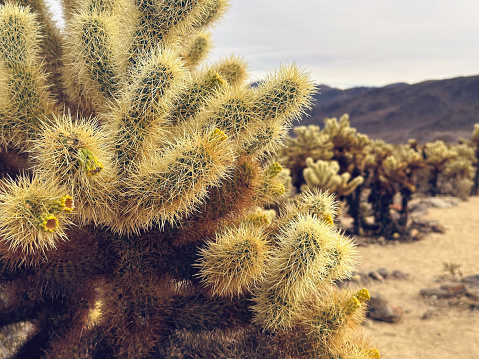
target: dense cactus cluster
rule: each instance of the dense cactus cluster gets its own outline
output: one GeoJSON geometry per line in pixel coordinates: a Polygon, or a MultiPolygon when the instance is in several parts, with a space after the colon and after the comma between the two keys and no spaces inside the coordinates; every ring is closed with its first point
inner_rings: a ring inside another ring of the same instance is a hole
{"type": "MultiPolygon", "coordinates": [[[[2,327],[28,322],[31,330],[12,358],[332,358],[379,358],[379,353],[358,334],[358,325],[363,319],[369,294],[365,291],[339,290],[333,283],[351,275],[356,258],[353,242],[333,225],[339,207],[334,197],[315,188],[305,190],[295,200],[284,202],[278,215],[261,208],[279,200],[286,190],[287,174],[272,158],[293,121],[309,106],[314,86],[306,73],[294,65],[282,67],[253,88],[248,86],[246,64],[242,58],[230,57],[210,66],[200,66],[212,44],[207,30],[227,10],[227,0],[64,0],[65,30],[56,29],[42,0],[22,0],[0,4],[0,173],[0,261],[2,294],[0,321],[2,327]]],[[[365,145],[365,137],[350,145],[348,135],[330,132],[329,138],[343,138],[341,147],[330,145],[311,137],[318,152],[328,152],[342,170],[337,187],[349,194],[360,177],[349,183],[343,169],[362,165],[354,150],[365,145]]]]}
{"type": "Polygon", "coordinates": [[[285,142],[289,145],[278,152],[278,162],[299,172],[292,174],[293,184],[300,190],[316,188],[336,193],[347,206],[349,214],[354,219],[352,231],[355,234],[371,233],[389,238],[397,238],[408,233],[408,203],[416,191],[426,192],[432,195],[443,194],[451,194],[465,199],[470,193],[473,185],[472,193],[477,193],[479,133],[479,126],[475,126],[471,140],[465,140],[456,145],[448,145],[442,141],[420,145],[413,139],[406,145],[393,145],[380,140],[371,140],[365,135],[358,133],[350,124],[348,115],[343,115],[340,119],[334,118],[326,119],[322,131],[318,125],[300,126],[293,129],[295,136],[286,138],[285,142]],[[394,198],[400,198],[400,203],[394,203],[394,198]],[[397,215],[392,215],[391,211],[396,211],[397,215]]]}

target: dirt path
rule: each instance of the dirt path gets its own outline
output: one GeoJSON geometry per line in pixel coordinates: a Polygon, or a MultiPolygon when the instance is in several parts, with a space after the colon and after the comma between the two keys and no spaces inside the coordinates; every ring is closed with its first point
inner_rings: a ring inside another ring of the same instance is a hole
{"type": "Polygon", "coordinates": [[[394,306],[401,306],[405,312],[403,320],[399,323],[393,324],[367,320],[364,332],[371,337],[373,342],[387,359],[479,359],[479,311],[475,311],[426,303],[418,293],[421,288],[437,287],[441,284],[434,281],[444,272],[443,267],[445,262],[459,264],[464,275],[479,274],[479,197],[474,197],[456,207],[445,209],[431,209],[425,218],[436,219],[447,228],[446,234],[432,234],[418,242],[382,246],[374,245],[359,248],[362,263],[357,267],[361,271],[368,272],[383,267],[389,270],[398,269],[411,275],[408,280],[387,280],[382,283],[374,282],[366,286],[372,294],[380,293],[394,306]],[[421,319],[422,315],[430,309],[436,310],[436,314],[428,319],[421,319]]]}

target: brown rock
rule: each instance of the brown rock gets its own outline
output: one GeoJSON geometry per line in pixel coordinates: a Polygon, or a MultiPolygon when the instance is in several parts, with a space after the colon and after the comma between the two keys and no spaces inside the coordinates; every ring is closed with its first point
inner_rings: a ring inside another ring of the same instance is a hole
{"type": "Polygon", "coordinates": [[[403,316],[403,309],[399,307],[391,306],[389,305],[387,300],[381,295],[375,295],[377,296],[372,296],[369,302],[368,316],[373,319],[387,322],[391,323],[395,323],[401,320],[403,316]]]}
{"type": "Polygon", "coordinates": [[[443,285],[439,288],[446,290],[449,293],[454,295],[458,295],[464,293],[465,291],[465,285],[461,283],[457,284],[449,284],[443,285]]]}
{"type": "Polygon", "coordinates": [[[410,236],[413,238],[418,238],[419,234],[419,231],[416,229],[412,229],[410,233],[410,236]]]}
{"type": "Polygon", "coordinates": [[[387,279],[389,274],[386,268],[379,268],[375,271],[385,279],[387,279]]]}
{"type": "Polygon", "coordinates": [[[368,273],[369,277],[370,277],[375,280],[382,282],[384,279],[384,277],[376,271],[373,271],[368,273]]]}

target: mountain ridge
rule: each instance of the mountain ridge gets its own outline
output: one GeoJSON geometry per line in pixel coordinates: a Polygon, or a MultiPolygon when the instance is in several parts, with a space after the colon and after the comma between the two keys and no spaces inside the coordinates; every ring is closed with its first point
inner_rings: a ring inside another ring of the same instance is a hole
{"type": "Polygon", "coordinates": [[[324,85],[319,85],[319,91],[314,96],[314,103],[312,108],[302,120],[300,125],[307,125],[314,124],[323,127],[325,117],[339,117],[345,113],[349,113],[352,127],[356,127],[359,132],[367,134],[372,138],[381,139],[393,143],[404,143],[411,138],[417,139],[420,143],[429,142],[439,139],[452,143],[461,137],[470,138],[474,123],[479,123],[479,75],[475,76],[464,76],[442,80],[429,80],[414,84],[400,83],[389,84],[383,87],[356,87],[344,90],[324,85]]]}

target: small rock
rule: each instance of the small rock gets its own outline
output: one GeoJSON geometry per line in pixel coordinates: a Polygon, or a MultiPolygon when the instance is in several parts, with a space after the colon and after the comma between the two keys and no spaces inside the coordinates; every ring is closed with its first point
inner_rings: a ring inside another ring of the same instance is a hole
{"type": "Polygon", "coordinates": [[[386,238],[383,236],[381,236],[377,238],[377,242],[382,245],[385,245],[386,243],[386,238]]]}
{"type": "Polygon", "coordinates": [[[410,236],[415,239],[418,238],[419,234],[419,231],[416,229],[412,229],[410,233],[410,236]]]}
{"type": "Polygon", "coordinates": [[[436,310],[432,309],[430,309],[423,313],[423,314],[421,318],[422,319],[424,320],[429,319],[436,315],[437,314],[436,310]]]}
{"type": "Polygon", "coordinates": [[[386,322],[395,323],[401,320],[403,316],[403,312],[402,308],[398,307],[390,306],[387,301],[384,297],[380,295],[375,295],[377,296],[372,296],[369,302],[368,316],[373,319],[386,322]]]}
{"type": "Polygon", "coordinates": [[[408,278],[409,276],[410,275],[399,270],[394,270],[392,273],[392,275],[394,278],[404,280],[408,278]]]}
{"type": "Polygon", "coordinates": [[[384,279],[384,277],[376,271],[373,271],[368,273],[369,277],[370,277],[375,280],[382,282],[384,279]]]}
{"type": "Polygon", "coordinates": [[[465,292],[465,288],[464,284],[461,283],[457,284],[449,284],[443,285],[439,288],[445,290],[449,293],[454,295],[458,295],[463,293],[465,292]]]}
{"type": "Polygon", "coordinates": [[[385,279],[387,279],[389,273],[388,272],[386,268],[380,268],[376,270],[377,273],[385,279]]]}
{"type": "Polygon", "coordinates": [[[403,209],[402,208],[401,204],[395,203],[394,203],[390,205],[389,208],[399,212],[403,209]]]}
{"type": "Polygon", "coordinates": [[[408,211],[411,212],[421,212],[426,213],[428,212],[428,208],[429,208],[432,206],[428,203],[423,201],[419,201],[421,202],[411,203],[408,206],[408,211]]]}
{"type": "Polygon", "coordinates": [[[429,198],[428,201],[433,207],[440,208],[450,208],[458,204],[452,204],[455,203],[447,199],[438,197],[431,197],[433,198],[429,198]]]}
{"type": "Polygon", "coordinates": [[[432,225],[437,224],[437,221],[424,219],[425,218],[414,218],[412,223],[417,227],[420,229],[427,229],[431,228],[432,225]]]}

